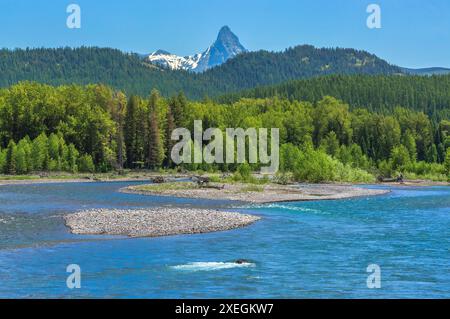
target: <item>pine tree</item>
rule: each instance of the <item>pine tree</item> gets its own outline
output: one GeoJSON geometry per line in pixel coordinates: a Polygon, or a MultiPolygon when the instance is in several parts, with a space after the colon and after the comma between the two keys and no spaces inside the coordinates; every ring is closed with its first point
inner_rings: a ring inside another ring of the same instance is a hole
{"type": "Polygon", "coordinates": [[[0,149],[0,173],[4,173],[5,172],[6,162],[7,149],[0,149]]]}
{"type": "Polygon", "coordinates": [[[11,140],[8,145],[6,156],[6,166],[5,173],[11,175],[15,175],[16,173],[16,155],[17,149],[15,142],[11,140]]]}
{"type": "Polygon", "coordinates": [[[51,134],[49,137],[48,142],[48,154],[49,158],[48,163],[46,168],[51,171],[57,171],[61,169],[60,164],[60,141],[59,137],[55,134],[51,134]]]}
{"type": "Polygon", "coordinates": [[[26,173],[30,172],[32,170],[31,155],[31,148],[32,143],[28,135],[26,137],[19,141],[18,145],[17,143],[17,149],[19,153],[19,150],[23,151],[23,159],[21,159],[21,165],[25,165],[19,169],[18,167],[17,170],[21,172],[26,173]]]}
{"type": "Polygon", "coordinates": [[[48,143],[48,149],[49,155],[52,160],[58,160],[59,158],[59,146],[60,142],[58,137],[56,134],[52,134],[49,136],[48,143]]]}
{"type": "Polygon", "coordinates": [[[65,141],[61,135],[59,138],[59,162],[58,164],[59,168],[63,171],[67,171],[71,169],[69,169],[68,158],[68,146],[67,146],[65,141]]]}
{"type": "Polygon", "coordinates": [[[167,167],[172,167],[173,163],[171,157],[171,153],[172,149],[175,144],[175,142],[171,139],[172,133],[176,128],[174,117],[173,115],[171,106],[169,105],[167,110],[166,119],[167,123],[166,124],[166,133],[165,135],[166,139],[165,143],[166,147],[166,152],[164,165],[167,167]]]}
{"type": "Polygon", "coordinates": [[[69,169],[72,173],[76,173],[78,170],[78,165],[77,165],[79,153],[73,144],[70,144],[68,148],[68,156],[67,160],[69,169]]]}
{"type": "Polygon", "coordinates": [[[184,127],[186,114],[187,105],[188,103],[186,97],[183,92],[181,92],[176,96],[172,97],[169,102],[170,107],[171,107],[174,118],[175,125],[178,127],[184,127]]]}
{"type": "Polygon", "coordinates": [[[126,109],[125,121],[124,128],[124,141],[126,149],[126,157],[127,161],[126,163],[128,168],[133,168],[136,161],[138,161],[138,134],[137,130],[138,124],[137,125],[138,120],[137,115],[138,111],[138,107],[139,101],[137,96],[131,96],[128,101],[126,109]]]}
{"type": "Polygon", "coordinates": [[[19,143],[17,147],[16,154],[16,162],[15,169],[17,174],[25,174],[28,172],[27,161],[26,153],[24,148],[19,143]]]}
{"type": "Polygon", "coordinates": [[[156,90],[152,90],[149,100],[148,110],[150,114],[149,116],[148,129],[148,152],[147,163],[148,167],[153,169],[157,168],[161,166],[164,159],[164,149],[163,142],[161,138],[161,134],[158,119],[158,111],[160,96],[159,92],[156,90]]]}
{"type": "Polygon", "coordinates": [[[435,144],[432,144],[429,148],[427,154],[427,160],[429,163],[433,163],[437,162],[438,156],[437,148],[435,144]]]}
{"type": "Polygon", "coordinates": [[[33,140],[31,148],[31,156],[32,170],[38,170],[36,171],[42,170],[47,168],[48,166],[46,162],[48,158],[48,139],[45,133],[41,133],[37,138],[33,140]]]}
{"type": "Polygon", "coordinates": [[[147,161],[148,167],[154,169],[160,167],[163,161],[164,157],[164,151],[161,139],[159,127],[157,117],[156,111],[152,111],[150,116],[149,131],[149,146],[148,150],[149,152],[147,161]]]}

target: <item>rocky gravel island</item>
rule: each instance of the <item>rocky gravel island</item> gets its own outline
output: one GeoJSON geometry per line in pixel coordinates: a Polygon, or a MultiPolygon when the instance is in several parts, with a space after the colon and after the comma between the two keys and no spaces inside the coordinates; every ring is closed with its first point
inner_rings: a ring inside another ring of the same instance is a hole
{"type": "Polygon", "coordinates": [[[247,226],[259,220],[260,217],[232,212],[220,211],[208,209],[164,208],[151,208],[153,209],[131,210],[119,210],[99,209],[79,212],[64,216],[66,226],[70,229],[73,234],[96,235],[120,235],[132,237],[155,237],[186,234],[196,234],[229,230],[242,227],[247,226]]]}

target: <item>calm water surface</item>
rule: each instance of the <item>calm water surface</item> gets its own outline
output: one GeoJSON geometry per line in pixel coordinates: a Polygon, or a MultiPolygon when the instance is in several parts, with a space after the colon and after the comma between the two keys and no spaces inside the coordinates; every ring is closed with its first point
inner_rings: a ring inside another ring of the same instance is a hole
{"type": "Polygon", "coordinates": [[[122,187],[137,183],[90,183],[0,186],[0,297],[57,298],[109,297],[116,298],[316,298],[404,298],[450,298],[450,187],[413,188],[396,188],[388,195],[337,201],[306,202],[249,206],[223,201],[192,200],[125,194],[116,191],[122,187]],[[89,208],[134,208],[180,206],[225,208],[259,215],[264,219],[250,227],[231,231],[199,235],[133,239],[117,237],[79,236],[68,234],[61,216],[66,213],[89,208]],[[79,264],[82,271],[82,289],[69,290],[66,285],[66,267],[70,264],[79,264]],[[366,285],[368,264],[379,264],[382,272],[382,289],[369,290],[366,285]],[[254,265],[243,267],[229,262],[242,258],[251,260],[254,265]]]}

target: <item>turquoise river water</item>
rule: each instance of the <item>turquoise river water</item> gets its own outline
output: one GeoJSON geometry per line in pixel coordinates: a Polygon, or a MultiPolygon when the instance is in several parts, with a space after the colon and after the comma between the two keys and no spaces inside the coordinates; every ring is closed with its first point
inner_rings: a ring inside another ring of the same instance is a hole
{"type": "Polygon", "coordinates": [[[118,193],[119,188],[138,183],[112,182],[108,183],[70,183],[0,186],[0,298],[344,298],[450,298],[450,187],[406,188],[393,188],[389,195],[333,201],[282,203],[257,206],[220,201],[192,200],[118,193]],[[250,227],[224,232],[156,238],[129,239],[120,237],[80,236],[70,234],[63,223],[62,214],[90,208],[135,208],[179,205],[189,207],[212,207],[259,215],[263,219],[250,227]],[[81,267],[81,289],[69,289],[66,284],[67,274],[66,269],[72,263],[81,267]],[[370,274],[366,270],[369,264],[378,264],[381,270],[381,289],[368,289],[366,281],[370,274]],[[237,259],[249,259],[251,264],[241,265],[233,263],[237,259]]]}

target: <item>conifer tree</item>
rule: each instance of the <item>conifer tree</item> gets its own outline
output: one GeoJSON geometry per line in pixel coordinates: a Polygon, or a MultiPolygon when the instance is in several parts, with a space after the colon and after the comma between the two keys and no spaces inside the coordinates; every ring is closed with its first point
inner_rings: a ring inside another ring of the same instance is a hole
{"type": "Polygon", "coordinates": [[[15,142],[11,140],[8,145],[6,156],[6,164],[5,173],[11,175],[15,175],[16,173],[16,155],[17,149],[15,142]]]}
{"type": "Polygon", "coordinates": [[[147,164],[149,168],[153,169],[158,168],[161,166],[164,159],[164,148],[159,125],[158,118],[158,108],[160,97],[160,93],[156,90],[152,90],[149,100],[148,111],[149,111],[148,134],[148,151],[147,164]]]}
{"type": "Polygon", "coordinates": [[[149,139],[148,137],[149,143],[148,150],[149,152],[147,161],[148,167],[154,169],[160,167],[163,161],[164,157],[164,151],[162,143],[161,138],[159,127],[157,119],[156,111],[152,111],[150,116],[149,131],[149,139]]]}
{"type": "Polygon", "coordinates": [[[128,168],[133,168],[135,162],[139,160],[138,157],[139,152],[138,149],[138,112],[138,106],[139,102],[138,97],[133,95],[129,98],[128,103],[126,109],[125,121],[124,126],[124,141],[126,149],[126,163],[128,168]]]}
{"type": "Polygon", "coordinates": [[[68,147],[68,160],[67,158],[68,166],[69,170],[73,173],[76,173],[78,170],[78,165],[77,165],[79,153],[73,144],[70,144],[68,147]]]}
{"type": "Polygon", "coordinates": [[[37,171],[45,169],[49,166],[47,165],[48,159],[48,139],[45,133],[41,133],[37,138],[33,140],[31,148],[31,156],[30,154],[33,170],[37,170],[37,171]]]}
{"type": "Polygon", "coordinates": [[[188,103],[186,97],[183,92],[181,92],[176,96],[171,98],[170,102],[169,103],[172,108],[172,110],[174,118],[175,125],[178,127],[184,127],[186,123],[185,122],[187,105],[188,103]]]}
{"type": "Polygon", "coordinates": [[[172,167],[173,163],[171,157],[171,153],[172,149],[176,142],[171,139],[172,133],[176,128],[174,116],[173,115],[171,106],[169,104],[166,116],[166,133],[165,135],[166,139],[165,144],[166,148],[166,152],[164,164],[167,167],[172,167]]]}
{"type": "Polygon", "coordinates": [[[15,173],[18,174],[26,174],[28,171],[27,161],[26,154],[25,150],[21,144],[19,143],[16,150],[16,158],[15,173]]]}
{"type": "Polygon", "coordinates": [[[124,140],[124,119],[126,111],[126,97],[122,92],[118,92],[116,96],[116,107],[115,114],[116,112],[115,120],[117,129],[116,130],[117,157],[118,167],[120,173],[123,173],[124,163],[126,158],[126,154],[125,150],[126,148],[124,140]]]}
{"type": "Polygon", "coordinates": [[[6,163],[6,159],[7,149],[3,149],[3,151],[0,147],[0,173],[4,173],[5,171],[6,163]]]}

